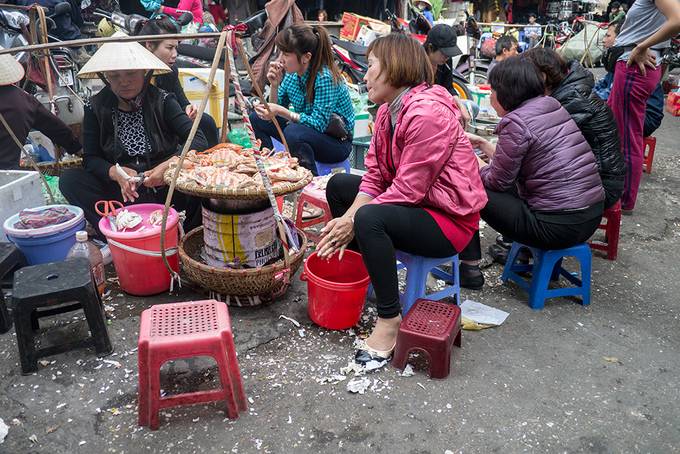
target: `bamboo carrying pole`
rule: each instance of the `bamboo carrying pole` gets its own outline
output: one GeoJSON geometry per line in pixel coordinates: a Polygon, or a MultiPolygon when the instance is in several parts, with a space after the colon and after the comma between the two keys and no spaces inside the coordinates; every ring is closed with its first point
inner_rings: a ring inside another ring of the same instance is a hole
{"type": "MultiPolygon", "coordinates": [[[[180,156],[175,168],[173,178],[169,186],[164,208],[161,226],[160,249],[164,263],[171,276],[171,284],[170,291],[173,291],[173,284],[176,278],[181,287],[181,281],[179,275],[171,267],[167,258],[165,246],[165,241],[166,227],[169,210],[177,180],[187,153],[190,147],[199,125],[201,119],[207,105],[210,93],[210,89],[213,85],[214,80],[221,54],[224,49],[227,33],[222,31],[214,57],[206,86],[206,90],[193,123],[188,137],[184,145],[180,156]]],[[[166,39],[170,35],[159,35],[166,39]]]]}
{"type": "Polygon", "coordinates": [[[0,50],[0,55],[7,54],[13,54],[21,52],[30,52],[54,48],[73,47],[80,47],[86,45],[100,44],[116,42],[160,41],[168,39],[177,40],[181,40],[197,38],[213,38],[220,37],[222,33],[214,32],[208,32],[206,33],[187,33],[139,36],[121,36],[101,38],[91,38],[40,44],[9,48],[0,50]]]}

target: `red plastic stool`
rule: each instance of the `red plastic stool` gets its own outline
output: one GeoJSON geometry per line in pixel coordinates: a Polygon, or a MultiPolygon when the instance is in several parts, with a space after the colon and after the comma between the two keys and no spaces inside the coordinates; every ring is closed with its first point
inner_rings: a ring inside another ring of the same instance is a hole
{"type": "Polygon", "coordinates": [[[652,136],[644,137],[644,148],[643,167],[643,171],[646,173],[651,174],[652,170],[652,166],[654,155],[656,143],[656,138],[652,136]]]}
{"type": "Polygon", "coordinates": [[[603,214],[603,220],[606,220],[606,223],[601,223],[598,228],[605,231],[605,237],[604,241],[598,241],[594,240],[589,243],[591,249],[593,249],[607,252],[607,259],[612,260],[616,260],[617,256],[622,212],[621,211],[621,202],[617,201],[614,205],[605,210],[603,214]]]}
{"type": "Polygon", "coordinates": [[[325,191],[321,190],[310,185],[308,185],[302,192],[298,200],[296,212],[296,219],[295,224],[298,229],[306,231],[305,233],[312,241],[317,242],[320,236],[320,233],[305,230],[306,228],[316,225],[328,223],[332,218],[331,211],[326,199],[325,191]],[[306,203],[323,210],[323,215],[309,220],[303,220],[303,208],[306,203]]]}
{"type": "Polygon", "coordinates": [[[247,404],[235,351],[229,314],[225,304],[212,300],[156,305],[142,312],[138,349],[139,383],[139,400],[138,421],[140,426],[147,426],[154,430],[159,428],[159,409],[164,408],[226,400],[228,418],[237,419],[239,412],[247,410],[247,404]],[[162,398],[160,394],[160,369],[164,363],[171,360],[194,357],[209,356],[215,359],[219,370],[222,388],[215,390],[186,393],[162,398]]]}
{"type": "Polygon", "coordinates": [[[392,365],[398,369],[405,369],[411,349],[425,352],[429,358],[429,373],[431,378],[443,379],[449,376],[452,345],[461,346],[461,328],[460,324],[461,310],[457,305],[438,301],[419,299],[402,321],[398,335],[392,365]]]}

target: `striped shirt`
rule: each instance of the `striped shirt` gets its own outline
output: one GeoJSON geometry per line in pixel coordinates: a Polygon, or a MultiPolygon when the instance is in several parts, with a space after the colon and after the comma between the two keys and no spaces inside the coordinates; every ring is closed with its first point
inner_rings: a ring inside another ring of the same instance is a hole
{"type": "Polygon", "coordinates": [[[278,91],[278,100],[280,105],[287,108],[292,105],[294,111],[300,114],[300,123],[310,127],[322,133],[327,129],[331,114],[335,113],[343,118],[348,132],[352,134],[354,126],[354,112],[348,89],[344,81],[335,85],[331,72],[327,67],[323,67],[316,77],[314,85],[314,98],[312,104],[306,101],[306,84],[309,77],[309,70],[302,77],[295,73],[286,73],[278,91]]]}

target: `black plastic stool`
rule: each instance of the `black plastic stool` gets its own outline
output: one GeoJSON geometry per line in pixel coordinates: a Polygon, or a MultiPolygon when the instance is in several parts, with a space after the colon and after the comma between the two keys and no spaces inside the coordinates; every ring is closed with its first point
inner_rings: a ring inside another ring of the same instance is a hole
{"type": "Polygon", "coordinates": [[[23,255],[12,243],[0,242],[0,334],[6,333],[11,328],[12,320],[9,315],[7,309],[3,291],[2,290],[2,282],[7,275],[18,268],[25,265],[25,259],[23,255]]]}
{"type": "Polygon", "coordinates": [[[80,348],[94,346],[98,355],[107,355],[113,351],[108,335],[102,303],[92,277],[89,261],[83,257],[62,262],[50,263],[22,268],[15,273],[13,293],[13,315],[23,375],[38,371],[37,359],[48,356],[80,348]],[[39,349],[35,349],[34,328],[38,329],[37,320],[43,317],[73,311],[83,308],[91,335],[87,338],[39,349]],[[63,305],[70,302],[78,302],[75,304],[63,305]]]}

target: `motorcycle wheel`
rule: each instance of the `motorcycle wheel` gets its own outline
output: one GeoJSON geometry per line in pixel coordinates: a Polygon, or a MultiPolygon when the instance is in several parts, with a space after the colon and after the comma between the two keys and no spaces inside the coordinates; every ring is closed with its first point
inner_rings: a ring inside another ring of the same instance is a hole
{"type": "Polygon", "coordinates": [[[465,81],[454,77],[452,87],[455,92],[460,99],[465,100],[472,100],[472,97],[466,85],[465,81]]]}

